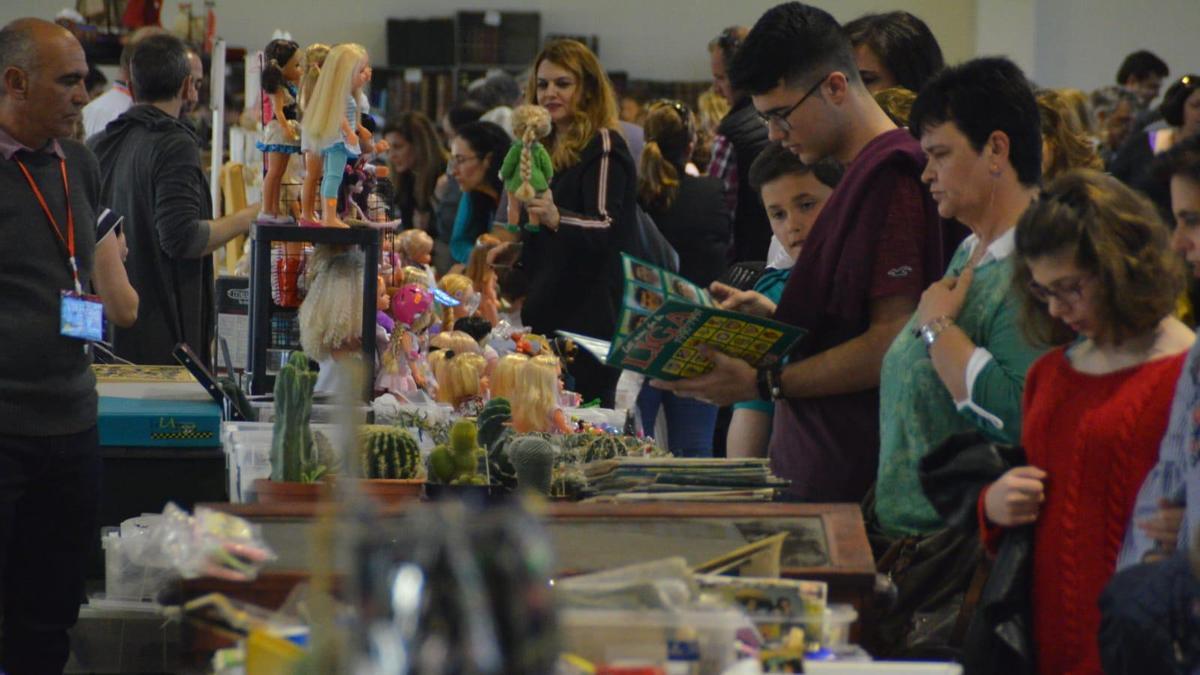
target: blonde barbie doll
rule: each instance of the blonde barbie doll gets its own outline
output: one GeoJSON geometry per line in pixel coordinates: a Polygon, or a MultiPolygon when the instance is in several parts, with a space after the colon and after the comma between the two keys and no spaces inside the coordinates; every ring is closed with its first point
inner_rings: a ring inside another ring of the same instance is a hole
{"type": "MultiPolygon", "coordinates": [[[[337,215],[337,197],[348,159],[358,157],[363,151],[360,142],[369,142],[371,134],[361,123],[361,115],[368,107],[363,88],[370,80],[372,73],[366,50],[360,45],[348,43],[335,46],[329,53],[321,70],[304,115],[303,127],[306,149],[319,150],[323,161],[323,169],[319,177],[314,171],[305,176],[306,190],[320,178],[322,205],[322,225],[328,227],[349,227],[337,215]]],[[[367,151],[381,152],[387,150],[387,143],[380,141],[367,151]]]]}

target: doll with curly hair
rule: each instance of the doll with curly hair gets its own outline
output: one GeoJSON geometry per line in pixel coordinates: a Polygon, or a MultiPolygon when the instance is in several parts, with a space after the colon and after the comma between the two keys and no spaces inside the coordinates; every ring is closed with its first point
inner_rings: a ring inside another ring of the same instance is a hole
{"type": "MultiPolygon", "coordinates": [[[[540,106],[528,104],[517,107],[512,114],[512,126],[515,139],[500,168],[500,177],[508,194],[507,221],[509,231],[517,231],[520,220],[520,206],[547,191],[554,171],[551,158],[541,141],[551,133],[551,119],[548,111],[540,106]]],[[[525,228],[530,231],[539,231],[540,222],[535,214],[529,214],[529,221],[525,228]]]]}
{"type": "Polygon", "coordinates": [[[304,353],[319,363],[320,371],[315,390],[322,392],[337,391],[338,373],[337,360],[358,355],[362,342],[364,256],[361,250],[317,245],[307,265],[308,292],[298,312],[301,345],[304,353]]]}

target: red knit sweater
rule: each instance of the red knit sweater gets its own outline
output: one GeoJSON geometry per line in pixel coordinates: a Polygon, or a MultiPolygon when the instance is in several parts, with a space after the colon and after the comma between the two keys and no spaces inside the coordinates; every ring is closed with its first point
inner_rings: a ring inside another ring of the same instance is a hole
{"type": "MultiPolygon", "coordinates": [[[[1088,375],[1074,370],[1061,347],[1045,355],[1034,364],[1027,375],[1024,397],[1023,443],[1030,464],[1046,471],[1045,500],[1036,526],[1032,573],[1033,638],[1037,649],[1038,672],[1044,675],[1102,673],[1096,640],[1100,618],[1097,602],[1100,592],[1111,577],[1138,490],[1157,457],[1159,443],[1166,429],[1172,397],[1186,354],[1163,358],[1104,375],[1088,375]]],[[[985,543],[993,550],[1002,531],[991,527],[985,531],[985,543]]]]}

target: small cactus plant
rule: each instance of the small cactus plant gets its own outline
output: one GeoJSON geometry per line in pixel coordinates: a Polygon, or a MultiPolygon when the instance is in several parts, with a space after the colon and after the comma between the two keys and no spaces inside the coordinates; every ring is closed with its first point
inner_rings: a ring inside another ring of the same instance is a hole
{"type": "Polygon", "coordinates": [[[374,479],[411,479],[420,478],[423,471],[419,447],[415,438],[406,430],[386,425],[364,425],[360,431],[360,463],[363,478],[374,479]]]}
{"type": "Polygon", "coordinates": [[[276,377],[274,388],[274,399],[276,414],[274,422],[271,453],[271,481],[314,482],[320,479],[325,471],[319,460],[310,425],[313,391],[317,375],[309,368],[307,356],[302,352],[294,351],[276,377]]]}
{"type": "Polygon", "coordinates": [[[477,426],[469,420],[463,419],[454,423],[449,432],[449,443],[437,446],[430,455],[430,467],[433,474],[441,483],[459,485],[486,485],[486,478],[478,473],[479,458],[486,453],[477,443],[477,426]]]}
{"type": "Polygon", "coordinates": [[[516,472],[518,487],[524,490],[532,490],[544,495],[550,492],[554,462],[556,453],[553,444],[545,438],[538,436],[522,436],[511,440],[508,445],[507,452],[516,472]]]}

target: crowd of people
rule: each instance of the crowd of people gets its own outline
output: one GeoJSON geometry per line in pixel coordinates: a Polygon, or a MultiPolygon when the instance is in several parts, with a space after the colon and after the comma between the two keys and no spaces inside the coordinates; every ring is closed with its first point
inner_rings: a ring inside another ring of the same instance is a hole
{"type": "MultiPolygon", "coordinates": [[[[861,502],[878,566],[896,587],[866,643],[876,656],[951,656],[1039,673],[1186,672],[1200,665],[1193,598],[1200,598],[1200,472],[1196,468],[1198,367],[1191,280],[1200,275],[1200,76],[1171,77],[1167,64],[1147,50],[1128,55],[1111,85],[1092,92],[1039,88],[1010,60],[997,56],[948,65],[929,26],[907,11],[871,14],[840,25],[824,10],[792,1],[770,9],[750,28],[729,26],[706,45],[714,86],[696,101],[644,100],[616,93],[595,53],[573,39],[547,42],[522,83],[500,72],[473,84],[439,121],[413,111],[356,132],[388,167],[390,210],[404,229],[387,246],[396,263],[379,287],[400,298],[414,275],[461,301],[442,320],[463,334],[445,336],[442,355],[480,351],[471,345],[501,320],[545,336],[563,330],[609,340],[617,329],[623,281],[620,259],[653,227],[677,253],[679,275],[709,290],[722,307],[797,325],[806,336],[785,362],[765,368],[710,350],[711,372],[684,380],[637,382],[636,408],[647,431],[664,415],[669,446],[681,456],[767,457],[795,500],[861,502]],[[521,105],[538,105],[549,116],[547,187],[510,210],[501,168],[519,133],[521,105]],[[989,448],[1006,461],[969,469],[985,479],[967,492],[935,468],[989,448]],[[994,599],[1001,560],[1025,590],[1000,613],[974,611],[994,599]],[[751,287],[722,283],[725,271],[740,263],[762,268],[751,287]],[[1004,640],[989,628],[1015,618],[1024,638],[1004,640]]],[[[76,617],[99,485],[94,381],[85,349],[60,325],[60,304],[98,294],[117,356],[139,363],[170,364],[175,343],[188,342],[208,361],[213,326],[213,252],[260,220],[282,217],[271,205],[214,218],[194,130],[179,118],[200,98],[199,58],[179,39],[151,29],[129,39],[114,87],[88,105],[86,59],[72,34],[50,23],[25,18],[0,29],[0,177],[12,197],[0,220],[0,304],[12,319],[0,327],[6,355],[0,365],[0,560],[4,581],[3,667],[11,673],[59,671],[66,658],[66,630],[76,617]],[[121,228],[106,227],[105,208],[124,216],[121,228]]],[[[301,153],[293,106],[304,108],[313,47],[335,68],[346,49],[287,44],[272,54],[270,154],[301,153]]],[[[621,374],[581,350],[563,373],[582,399],[613,407],[621,374]]],[[[537,360],[516,354],[488,365],[494,392],[516,388],[507,372],[537,360]]],[[[349,102],[371,77],[365,56],[349,50],[349,102]]]]}

